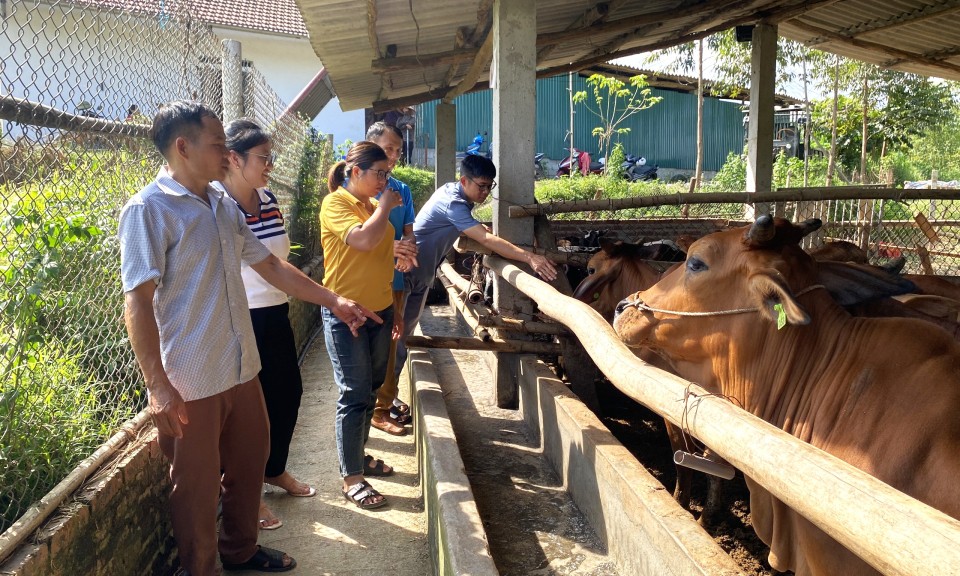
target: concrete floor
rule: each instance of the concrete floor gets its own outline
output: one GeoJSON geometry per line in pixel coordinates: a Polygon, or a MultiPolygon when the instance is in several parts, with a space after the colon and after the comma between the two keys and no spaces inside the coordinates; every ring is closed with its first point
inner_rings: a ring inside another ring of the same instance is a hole
{"type": "MultiPolygon", "coordinates": [[[[431,572],[426,535],[426,528],[412,432],[402,437],[391,436],[372,428],[366,452],[384,460],[397,470],[392,477],[370,479],[372,485],[388,498],[390,504],[378,509],[362,511],[342,497],[334,430],[334,418],[337,389],[333,380],[330,362],[320,333],[307,349],[301,369],[304,391],[297,428],[293,439],[288,467],[292,474],[316,487],[319,493],[313,498],[295,498],[278,489],[269,488],[265,499],[284,525],[277,530],[261,531],[260,543],[286,552],[297,560],[298,568],[290,574],[359,576],[372,575],[421,576],[431,572]]],[[[256,572],[232,572],[231,574],[260,574],[256,572]]]]}
{"type": "MultiPolygon", "coordinates": [[[[261,531],[260,543],[286,551],[298,561],[297,575],[369,575],[424,576],[433,572],[426,535],[426,522],[412,434],[396,438],[373,428],[367,451],[395,466],[396,472],[392,477],[371,479],[371,483],[391,501],[388,507],[364,512],[346,501],[341,494],[333,424],[337,391],[320,333],[307,349],[301,369],[305,391],[288,467],[295,476],[314,485],[319,492],[314,498],[294,498],[270,487],[265,500],[285,524],[277,530],[261,531]]],[[[561,485],[555,472],[540,453],[539,442],[528,433],[518,411],[498,409],[493,402],[492,377],[479,352],[438,350],[431,353],[442,386],[450,416],[497,568],[504,576],[553,575],[616,576],[617,571],[601,547],[590,526],[561,485]]],[[[425,334],[453,334],[462,329],[445,305],[426,309],[420,326],[425,334]]],[[[405,372],[401,384],[401,397],[408,395],[405,372]]]]}

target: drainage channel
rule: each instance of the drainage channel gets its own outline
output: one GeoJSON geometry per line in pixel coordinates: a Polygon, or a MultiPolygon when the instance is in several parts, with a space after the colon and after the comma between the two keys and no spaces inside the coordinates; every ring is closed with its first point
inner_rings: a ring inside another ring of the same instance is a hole
{"type": "MultiPolygon", "coordinates": [[[[518,411],[499,409],[493,400],[493,377],[480,352],[468,351],[432,350],[431,355],[466,471],[497,570],[504,576],[550,575],[554,574],[612,576],[619,574],[588,521],[565,490],[558,476],[542,453],[537,435],[528,429],[518,411]]],[[[469,335],[447,306],[434,306],[426,309],[419,323],[424,334],[469,335]]]]}

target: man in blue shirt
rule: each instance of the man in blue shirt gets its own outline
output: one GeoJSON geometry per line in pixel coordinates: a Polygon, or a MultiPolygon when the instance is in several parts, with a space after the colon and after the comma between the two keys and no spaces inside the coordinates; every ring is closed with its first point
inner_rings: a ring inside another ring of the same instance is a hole
{"type": "Polygon", "coordinates": [[[434,281],[436,270],[458,236],[463,234],[503,257],[508,259],[526,263],[540,276],[549,281],[556,279],[557,272],[552,262],[543,256],[532,253],[494,235],[471,214],[474,206],[483,202],[496,187],[496,168],[492,161],[482,156],[468,155],[461,162],[459,180],[438,188],[416,216],[413,228],[418,250],[417,258],[420,265],[405,275],[405,287],[409,293],[403,317],[403,333],[398,345],[395,373],[398,377],[407,356],[405,340],[415,329],[424,306],[427,294],[434,281]]]}
{"type": "MultiPolygon", "coordinates": [[[[393,435],[402,435],[406,433],[405,424],[410,421],[409,407],[398,399],[398,384],[395,374],[396,346],[398,342],[392,339],[386,378],[384,382],[378,390],[375,408],[371,423],[374,427],[393,435]]],[[[412,193],[408,185],[390,176],[386,187],[399,192],[403,203],[390,211],[389,220],[395,232],[395,256],[406,255],[416,261],[416,244],[414,238],[413,226],[415,215],[412,193]]],[[[397,126],[382,121],[372,124],[367,130],[366,139],[380,146],[386,152],[389,164],[388,171],[394,169],[402,153],[403,139],[400,130],[397,126]]],[[[408,264],[412,260],[402,259],[397,261],[397,267],[394,272],[393,288],[394,313],[396,318],[402,318],[405,302],[404,272],[410,270],[408,264]]]]}

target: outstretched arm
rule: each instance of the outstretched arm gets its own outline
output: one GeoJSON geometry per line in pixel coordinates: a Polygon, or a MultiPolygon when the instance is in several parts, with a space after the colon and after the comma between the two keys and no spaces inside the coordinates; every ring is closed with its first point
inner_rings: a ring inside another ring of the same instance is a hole
{"type": "Polygon", "coordinates": [[[382,320],[377,314],[358,303],[342,297],[325,287],[315,282],[293,265],[271,254],[263,260],[250,266],[269,283],[293,297],[329,308],[335,315],[349,325],[352,331],[356,336],[356,329],[365,322],[365,318],[370,318],[381,324],[382,320]]]}
{"type": "Polygon", "coordinates": [[[492,234],[483,225],[479,224],[463,231],[465,235],[505,258],[526,263],[531,267],[536,274],[549,281],[554,280],[557,276],[557,271],[552,262],[542,255],[538,255],[520,248],[508,241],[492,234]]]}

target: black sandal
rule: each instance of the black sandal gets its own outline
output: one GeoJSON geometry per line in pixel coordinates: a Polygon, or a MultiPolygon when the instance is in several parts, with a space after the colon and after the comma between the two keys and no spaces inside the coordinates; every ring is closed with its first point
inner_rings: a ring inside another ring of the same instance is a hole
{"type": "Polygon", "coordinates": [[[389,413],[390,418],[400,426],[404,426],[412,421],[412,417],[409,411],[409,407],[405,404],[401,407],[393,406],[389,413]]]}
{"type": "Polygon", "coordinates": [[[367,482],[363,480],[351,486],[346,490],[343,490],[342,493],[346,499],[357,506],[362,509],[371,509],[380,507],[387,504],[387,500],[367,482]],[[378,501],[374,499],[378,497],[382,498],[378,501]]]}
{"type": "Polygon", "coordinates": [[[296,560],[281,551],[263,546],[258,546],[257,552],[249,559],[245,562],[237,564],[233,564],[223,563],[224,570],[232,571],[243,570],[250,570],[264,572],[285,572],[294,569],[297,565],[296,560]],[[284,563],[284,558],[288,558],[291,562],[286,565],[284,563]]]}
{"type": "Polygon", "coordinates": [[[377,459],[370,455],[366,455],[364,458],[363,468],[365,476],[384,477],[392,475],[394,471],[392,467],[389,471],[385,470],[387,466],[383,460],[377,459]]]}

